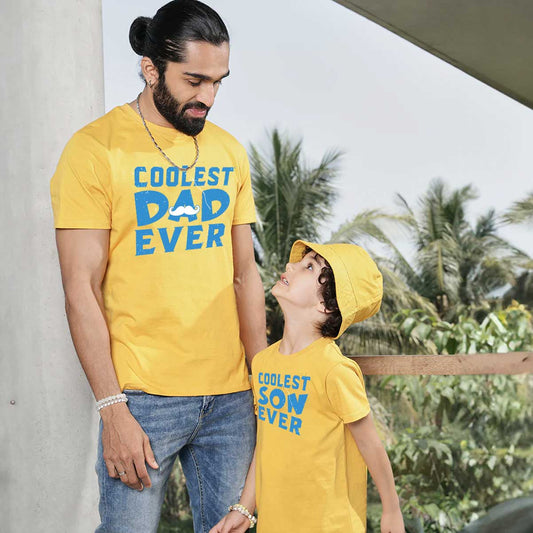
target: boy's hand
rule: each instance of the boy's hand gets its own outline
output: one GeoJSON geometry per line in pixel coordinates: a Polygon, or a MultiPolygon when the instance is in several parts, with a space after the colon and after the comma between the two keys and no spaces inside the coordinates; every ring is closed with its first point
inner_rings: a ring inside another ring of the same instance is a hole
{"type": "Polygon", "coordinates": [[[383,512],[381,519],[381,533],[405,533],[405,529],[403,519],[402,512],[398,509],[398,510],[386,512],[383,512]]]}
{"type": "Polygon", "coordinates": [[[247,517],[236,511],[231,511],[214,526],[208,533],[243,533],[249,529],[250,525],[250,521],[247,517]]]}

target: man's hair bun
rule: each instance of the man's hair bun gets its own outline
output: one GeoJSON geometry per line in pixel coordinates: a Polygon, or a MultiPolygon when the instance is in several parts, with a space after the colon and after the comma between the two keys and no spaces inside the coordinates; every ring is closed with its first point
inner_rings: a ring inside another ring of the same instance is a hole
{"type": "Polygon", "coordinates": [[[147,32],[148,25],[151,23],[152,19],[148,17],[137,17],[131,25],[129,33],[129,38],[130,44],[135,53],[141,56],[145,56],[145,44],[147,32]]]}
{"type": "Polygon", "coordinates": [[[172,0],[160,8],[152,18],[142,16],[135,19],[131,25],[129,33],[129,38],[132,49],[139,55],[151,59],[160,76],[164,75],[168,61],[180,63],[187,61],[187,43],[196,41],[208,43],[217,46],[230,41],[228,31],[220,16],[211,8],[199,0],[172,0]]]}

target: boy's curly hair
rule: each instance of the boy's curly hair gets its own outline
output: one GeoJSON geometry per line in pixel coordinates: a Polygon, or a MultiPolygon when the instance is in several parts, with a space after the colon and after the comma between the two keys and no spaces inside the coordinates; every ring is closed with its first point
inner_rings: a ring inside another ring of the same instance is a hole
{"type": "MultiPolygon", "coordinates": [[[[325,265],[321,270],[318,281],[321,286],[319,293],[324,303],[325,308],[328,311],[326,320],[322,323],[316,326],[323,337],[330,337],[334,338],[338,335],[342,320],[342,316],[337,303],[336,294],[336,286],[333,271],[329,263],[323,257],[325,265]]],[[[304,255],[312,251],[310,247],[305,247],[304,255]]]]}

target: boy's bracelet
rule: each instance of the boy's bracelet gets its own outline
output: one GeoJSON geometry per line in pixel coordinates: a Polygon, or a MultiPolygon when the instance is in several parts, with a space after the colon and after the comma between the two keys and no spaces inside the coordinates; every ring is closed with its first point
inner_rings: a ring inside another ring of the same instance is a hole
{"type": "Polygon", "coordinates": [[[96,402],[96,409],[98,412],[102,409],[111,405],[118,403],[124,402],[128,402],[128,399],[125,393],[121,393],[116,395],[106,397],[96,402]]]}
{"type": "Polygon", "coordinates": [[[250,520],[250,524],[249,529],[253,528],[255,526],[257,522],[257,518],[250,513],[246,507],[241,504],[234,504],[229,507],[229,511],[236,511],[240,513],[246,517],[250,520]]]}

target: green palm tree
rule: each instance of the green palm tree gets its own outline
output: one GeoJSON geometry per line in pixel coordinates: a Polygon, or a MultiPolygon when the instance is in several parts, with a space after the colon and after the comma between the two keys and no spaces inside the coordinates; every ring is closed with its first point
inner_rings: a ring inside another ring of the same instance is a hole
{"type": "MultiPolygon", "coordinates": [[[[401,213],[392,215],[373,209],[360,212],[333,232],[327,242],[348,242],[365,245],[383,273],[385,289],[382,310],[376,317],[350,328],[341,341],[350,353],[403,353],[407,351],[423,351],[425,347],[410,345],[393,324],[393,317],[403,309],[423,309],[427,314],[453,320],[459,313],[477,307],[487,307],[491,292],[513,281],[517,271],[517,259],[525,260],[527,256],[497,235],[498,220],[493,210],[487,211],[473,226],[468,219],[469,202],[478,197],[471,185],[450,191],[442,180],[434,180],[419,200],[417,209],[413,209],[401,195],[397,195],[401,213]],[[415,248],[414,260],[407,259],[396,246],[388,228],[392,225],[406,231],[415,248]],[[372,252],[376,247],[381,253],[372,252]]],[[[267,316],[270,342],[280,339],[283,328],[282,313],[269,291],[285,267],[292,242],[299,238],[312,241],[321,240],[320,235],[332,212],[338,194],[333,184],[339,172],[340,151],[327,151],[316,167],[310,167],[304,161],[301,140],[294,141],[274,129],[269,135],[267,148],[264,152],[251,145],[251,160],[252,181],[259,222],[253,227],[256,256],[266,291],[267,316]]]]}
{"type": "MultiPolygon", "coordinates": [[[[533,260],[529,259],[521,264],[524,270],[516,278],[512,286],[504,296],[504,302],[509,304],[512,300],[516,300],[533,308],[533,260]]],[[[522,200],[514,202],[502,218],[505,223],[510,224],[533,224],[533,191],[522,200]]]]}
{"type": "Polygon", "coordinates": [[[517,259],[523,260],[528,256],[497,235],[498,221],[496,214],[492,209],[480,216],[474,226],[467,220],[468,203],[478,197],[471,185],[450,191],[442,180],[438,179],[431,182],[427,191],[419,200],[419,208],[415,211],[401,195],[397,195],[408,230],[416,251],[413,267],[407,266],[404,259],[397,261],[400,270],[410,287],[433,303],[441,316],[452,320],[460,310],[486,305],[492,291],[513,282],[517,269],[517,259]]]}
{"type": "Polygon", "coordinates": [[[512,224],[523,223],[533,223],[533,192],[530,192],[525,199],[518,201],[514,202],[504,215],[504,221],[508,223],[514,223],[512,224]]]}
{"type": "Polygon", "coordinates": [[[293,141],[286,136],[281,135],[277,130],[273,130],[270,136],[270,147],[266,153],[262,153],[252,144],[250,156],[253,188],[258,216],[254,231],[262,265],[277,269],[285,264],[293,241],[298,238],[314,241],[318,239],[321,225],[328,218],[337,197],[337,193],[333,184],[338,172],[338,163],[342,155],[339,151],[329,151],[322,158],[317,167],[309,168],[303,160],[302,141],[293,141]]]}
{"type": "Polygon", "coordinates": [[[338,163],[342,154],[338,151],[328,151],[316,167],[309,167],[303,160],[302,141],[293,141],[275,129],[269,135],[269,144],[266,152],[262,152],[252,145],[250,151],[250,159],[253,189],[257,213],[257,221],[253,228],[256,258],[266,291],[267,322],[270,342],[277,340],[281,337],[283,326],[283,317],[275,300],[270,293],[270,289],[283,271],[289,256],[291,245],[297,238],[317,242],[323,222],[327,220],[337,196],[334,186],[334,181],[338,173],[338,163]]]}
{"type": "Polygon", "coordinates": [[[442,180],[435,180],[430,185],[429,189],[419,200],[419,209],[416,213],[403,196],[397,193],[397,200],[404,215],[409,234],[416,251],[416,267],[406,267],[405,263],[401,264],[404,277],[413,289],[433,302],[441,314],[448,306],[450,301],[456,300],[459,284],[459,255],[458,236],[468,227],[465,218],[465,203],[474,197],[472,188],[468,186],[448,194],[442,180]]]}
{"type": "Polygon", "coordinates": [[[473,226],[468,219],[468,203],[478,196],[471,185],[450,191],[442,180],[433,180],[428,189],[419,199],[417,209],[413,209],[401,194],[397,196],[401,212],[395,216],[387,215],[375,210],[360,213],[332,234],[331,241],[366,242],[372,247],[372,240],[385,248],[385,257],[373,254],[384,276],[385,289],[382,310],[376,317],[350,328],[340,343],[348,353],[403,353],[424,352],[429,348],[422,343],[413,345],[413,340],[405,339],[393,324],[393,317],[403,309],[421,308],[428,314],[454,321],[460,313],[468,313],[478,308],[488,308],[491,292],[513,282],[519,262],[528,256],[497,235],[498,219],[493,209],[478,218],[473,226]],[[384,221],[406,231],[415,251],[412,262],[403,255],[387,232],[383,230],[384,221]]]}
{"type": "Polygon", "coordinates": [[[428,316],[436,316],[436,309],[430,301],[409,287],[406,279],[415,275],[409,262],[395,245],[393,240],[382,227],[390,224],[403,226],[407,223],[404,216],[387,214],[375,209],[370,209],[359,213],[332,232],[328,242],[345,242],[362,245],[367,249],[376,262],[383,276],[384,294],[380,312],[370,319],[349,328],[339,341],[343,353],[372,355],[385,354],[418,353],[426,351],[426,347],[421,343],[404,336],[393,322],[395,315],[405,309],[423,309],[428,316]],[[375,253],[371,250],[375,244],[389,252],[386,256],[375,253]]]}
{"type": "MultiPolygon", "coordinates": [[[[325,153],[316,167],[309,167],[304,160],[301,140],[295,141],[275,130],[269,134],[268,147],[264,152],[251,145],[250,158],[253,189],[258,219],[253,228],[256,258],[265,288],[269,342],[280,339],[283,331],[283,317],[278,305],[269,290],[285,269],[292,243],[298,238],[314,242],[320,241],[321,232],[331,216],[337,195],[334,183],[339,171],[339,162],[343,154],[337,150],[330,150],[325,153]]],[[[371,322],[367,321],[357,332],[359,349],[369,353],[398,352],[402,344],[396,329],[390,323],[391,316],[405,308],[423,308],[430,314],[434,311],[430,303],[409,289],[402,278],[396,274],[385,258],[374,256],[383,273],[387,289],[380,317],[371,322]]],[[[395,247],[380,228],[379,222],[389,220],[397,221],[397,217],[387,215],[377,210],[370,210],[359,213],[333,232],[328,242],[340,242],[361,243],[365,240],[374,240],[395,247]]],[[[350,348],[355,350],[355,342],[350,348]]]]}

